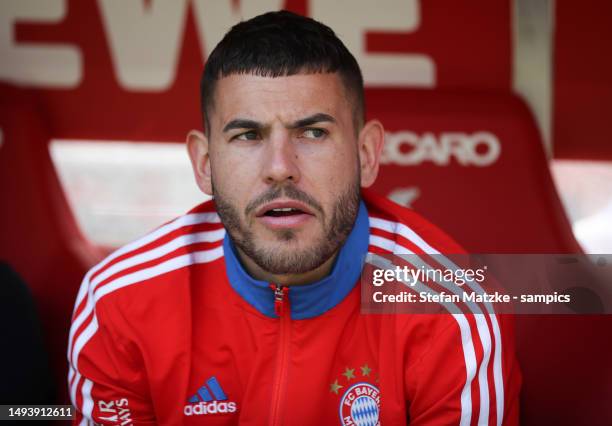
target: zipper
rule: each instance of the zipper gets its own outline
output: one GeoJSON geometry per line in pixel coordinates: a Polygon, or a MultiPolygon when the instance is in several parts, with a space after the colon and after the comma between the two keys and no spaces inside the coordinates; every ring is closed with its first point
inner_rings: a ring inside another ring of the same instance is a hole
{"type": "Polygon", "coordinates": [[[290,308],[288,296],[289,287],[270,284],[270,286],[274,292],[274,302],[275,312],[279,319],[279,344],[276,359],[276,370],[273,385],[273,390],[271,411],[270,424],[274,426],[281,424],[283,402],[286,384],[289,361],[290,331],[291,322],[290,321],[290,308]]]}

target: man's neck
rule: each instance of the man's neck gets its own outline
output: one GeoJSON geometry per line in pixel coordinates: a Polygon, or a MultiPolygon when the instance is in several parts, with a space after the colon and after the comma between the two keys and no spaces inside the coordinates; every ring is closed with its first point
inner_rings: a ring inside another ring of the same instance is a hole
{"type": "Polygon", "coordinates": [[[263,269],[258,265],[238,248],[236,248],[238,256],[243,266],[250,276],[258,280],[285,286],[302,285],[313,283],[322,279],[330,273],[337,255],[337,252],[316,269],[300,274],[289,274],[279,275],[271,273],[263,269]]]}

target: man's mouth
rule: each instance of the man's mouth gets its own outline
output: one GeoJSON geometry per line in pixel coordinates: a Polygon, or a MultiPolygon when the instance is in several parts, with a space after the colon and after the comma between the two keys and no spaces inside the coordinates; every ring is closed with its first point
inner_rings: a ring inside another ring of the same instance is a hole
{"type": "Polygon", "coordinates": [[[267,210],[264,214],[264,216],[279,217],[296,215],[297,214],[301,214],[305,213],[302,210],[293,208],[277,208],[275,209],[267,210]]]}
{"type": "Polygon", "coordinates": [[[288,228],[293,228],[298,227],[304,224],[309,220],[314,218],[314,215],[309,207],[303,203],[292,200],[284,201],[280,200],[265,204],[257,210],[256,217],[266,226],[273,229],[288,228]]]}

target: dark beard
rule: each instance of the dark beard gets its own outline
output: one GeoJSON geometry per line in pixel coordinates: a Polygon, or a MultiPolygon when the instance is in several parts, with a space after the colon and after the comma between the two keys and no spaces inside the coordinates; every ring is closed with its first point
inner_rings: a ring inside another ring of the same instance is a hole
{"type": "MultiPolygon", "coordinates": [[[[270,273],[278,275],[293,274],[302,274],[316,269],[333,256],[343,244],[353,228],[358,212],[360,200],[359,178],[350,187],[341,194],[334,206],[330,220],[324,216],[323,210],[319,203],[307,194],[293,186],[274,187],[250,203],[245,209],[246,217],[258,207],[283,195],[287,198],[303,202],[320,213],[323,219],[323,237],[311,247],[300,251],[292,250],[286,253],[273,249],[265,249],[257,246],[251,231],[242,222],[237,209],[212,187],[217,211],[234,244],[261,268],[270,273]]],[[[291,230],[281,230],[276,232],[277,238],[281,241],[289,242],[296,238],[295,232],[291,230]]]]}

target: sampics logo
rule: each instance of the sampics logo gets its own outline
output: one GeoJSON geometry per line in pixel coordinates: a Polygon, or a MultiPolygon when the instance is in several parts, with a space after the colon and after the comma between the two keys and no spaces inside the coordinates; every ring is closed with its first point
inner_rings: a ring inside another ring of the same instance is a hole
{"type": "Polygon", "coordinates": [[[186,416],[219,414],[229,413],[233,413],[237,411],[237,405],[234,401],[229,401],[227,396],[220,385],[217,379],[213,376],[207,380],[205,384],[198,389],[197,393],[188,399],[189,404],[184,407],[184,413],[186,416]]]}

